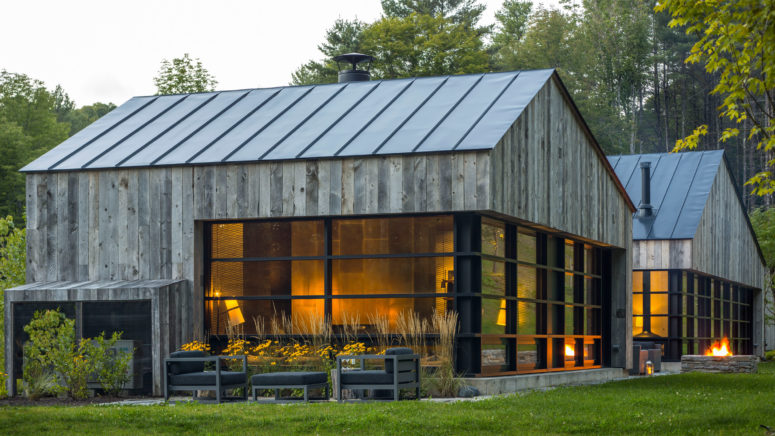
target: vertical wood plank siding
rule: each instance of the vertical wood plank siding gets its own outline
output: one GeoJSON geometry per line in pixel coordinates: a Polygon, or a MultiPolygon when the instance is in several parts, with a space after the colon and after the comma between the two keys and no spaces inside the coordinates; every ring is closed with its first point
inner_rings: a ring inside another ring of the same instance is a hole
{"type": "Polygon", "coordinates": [[[460,153],[456,156],[438,155],[370,158],[233,165],[129,170],[125,169],[27,175],[28,239],[27,282],[54,281],[178,279],[193,279],[194,221],[199,220],[390,213],[433,212],[487,209],[490,159],[485,151],[460,153]]]}
{"type": "Polygon", "coordinates": [[[503,214],[592,240],[626,249],[632,245],[632,215],[625,199],[619,191],[611,174],[607,172],[601,158],[594,150],[590,140],[574,118],[573,110],[554,80],[549,80],[492,152],[490,182],[490,209],[503,214]]]}
{"type": "Polygon", "coordinates": [[[761,289],[765,288],[766,267],[762,263],[755,245],[754,236],[748,225],[736,191],[725,163],[720,165],[692,243],[692,269],[755,287],[761,289]]]}

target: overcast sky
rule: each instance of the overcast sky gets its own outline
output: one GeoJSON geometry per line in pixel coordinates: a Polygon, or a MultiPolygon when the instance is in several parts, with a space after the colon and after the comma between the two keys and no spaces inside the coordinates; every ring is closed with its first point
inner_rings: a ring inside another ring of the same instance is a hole
{"type": "MultiPolygon", "coordinates": [[[[248,1],[226,0],[204,1],[141,0],[121,1],[95,0],[15,0],[3,2],[0,23],[0,69],[23,74],[44,81],[50,89],[59,83],[79,106],[101,101],[121,104],[132,96],[154,94],[153,80],[162,59],[178,57],[185,53],[198,57],[219,82],[217,89],[238,89],[287,85],[294,70],[308,60],[322,57],[316,47],[323,39],[325,31],[339,17],[370,22],[378,18],[381,11],[379,0],[296,0],[248,1]]],[[[481,0],[487,7],[483,22],[487,24],[494,22],[494,12],[502,5],[502,0],[481,0]]],[[[535,2],[555,6],[559,0],[539,0],[535,2]]]]}

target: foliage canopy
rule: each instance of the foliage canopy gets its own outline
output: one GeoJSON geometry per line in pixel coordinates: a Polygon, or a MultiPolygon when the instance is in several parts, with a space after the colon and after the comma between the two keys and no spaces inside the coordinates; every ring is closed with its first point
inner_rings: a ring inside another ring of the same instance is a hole
{"type": "Polygon", "coordinates": [[[218,82],[215,79],[202,64],[198,58],[191,58],[189,54],[185,53],[182,58],[174,58],[171,60],[163,59],[157,76],[153,79],[157,90],[157,95],[170,94],[204,92],[213,91],[218,82]]]}

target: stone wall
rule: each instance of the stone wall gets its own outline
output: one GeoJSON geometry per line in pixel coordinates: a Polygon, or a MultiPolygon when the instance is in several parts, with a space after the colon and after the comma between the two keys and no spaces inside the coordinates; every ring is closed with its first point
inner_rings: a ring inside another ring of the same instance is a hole
{"type": "Polygon", "coordinates": [[[758,365],[759,357],[752,355],[724,356],[684,355],[681,358],[681,373],[695,371],[699,372],[718,373],[756,373],[758,370],[758,365]]]}

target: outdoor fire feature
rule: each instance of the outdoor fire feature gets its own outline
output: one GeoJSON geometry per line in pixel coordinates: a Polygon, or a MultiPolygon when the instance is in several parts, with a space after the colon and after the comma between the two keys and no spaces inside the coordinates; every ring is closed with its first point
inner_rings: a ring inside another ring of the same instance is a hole
{"type": "Polygon", "coordinates": [[[714,343],[707,351],[705,355],[683,355],[681,358],[681,372],[690,372],[695,371],[713,373],[756,373],[758,370],[758,356],[750,355],[742,355],[734,356],[729,350],[728,340],[725,337],[722,341],[714,343]]]}

